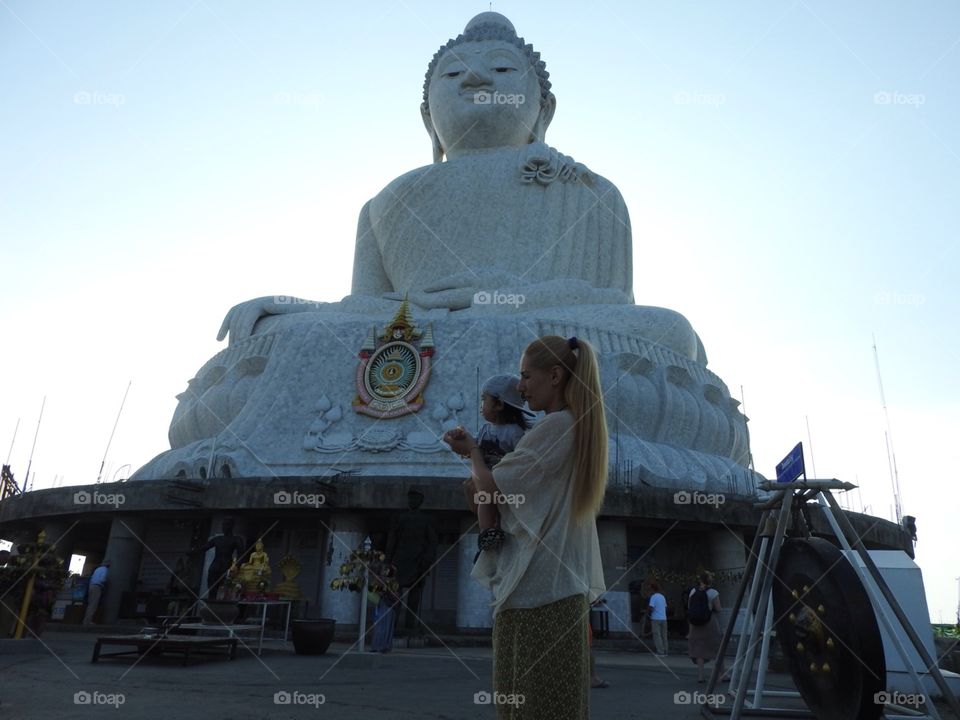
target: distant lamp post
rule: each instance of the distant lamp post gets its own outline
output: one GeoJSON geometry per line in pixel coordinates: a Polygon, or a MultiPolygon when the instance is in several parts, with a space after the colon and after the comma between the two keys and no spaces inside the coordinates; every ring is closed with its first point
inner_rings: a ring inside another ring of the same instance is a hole
{"type": "MultiPolygon", "coordinates": [[[[364,564],[364,581],[361,587],[361,602],[359,632],[359,651],[364,653],[365,647],[366,621],[370,582],[369,573],[369,565],[364,564]]],[[[372,547],[372,543],[368,535],[364,541],[362,546],[364,553],[368,555],[372,547]]]]}

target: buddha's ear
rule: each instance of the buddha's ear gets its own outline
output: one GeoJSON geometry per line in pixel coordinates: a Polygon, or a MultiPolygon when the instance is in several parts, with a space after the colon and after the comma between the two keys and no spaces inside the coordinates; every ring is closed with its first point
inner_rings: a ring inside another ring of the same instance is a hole
{"type": "Polygon", "coordinates": [[[423,102],[420,108],[422,120],[427,131],[431,139],[433,152],[433,163],[439,163],[443,161],[444,153],[440,140],[434,127],[427,102],[423,102]]]}
{"type": "Polygon", "coordinates": [[[556,98],[553,93],[548,93],[546,98],[541,102],[541,110],[536,122],[532,130],[530,142],[545,142],[545,137],[546,131],[554,115],[556,108],[556,98]]]}

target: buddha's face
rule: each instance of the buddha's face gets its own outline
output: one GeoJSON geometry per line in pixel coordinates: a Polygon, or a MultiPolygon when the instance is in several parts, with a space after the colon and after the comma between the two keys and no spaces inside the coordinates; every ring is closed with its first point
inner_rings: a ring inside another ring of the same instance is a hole
{"type": "Polygon", "coordinates": [[[438,62],[429,86],[429,120],[448,157],[453,157],[465,151],[503,147],[518,147],[529,142],[541,113],[540,88],[537,76],[529,61],[516,47],[501,41],[488,40],[460,44],[447,51],[438,62]]]}

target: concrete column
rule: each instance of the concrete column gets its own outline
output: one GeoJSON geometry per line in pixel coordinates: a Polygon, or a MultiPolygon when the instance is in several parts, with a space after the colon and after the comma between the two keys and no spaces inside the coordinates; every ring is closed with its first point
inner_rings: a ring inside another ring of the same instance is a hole
{"type": "MultiPolygon", "coordinates": [[[[746,556],[749,548],[741,534],[734,535],[730,530],[723,529],[709,532],[705,538],[709,552],[710,564],[709,570],[720,571],[742,570],[746,564],[746,556]]],[[[720,600],[723,611],[721,615],[721,624],[725,627],[729,621],[731,607],[735,600],[739,586],[739,582],[722,582],[716,581],[714,586],[720,594],[720,600]]],[[[741,619],[744,613],[742,609],[741,619]]]]}
{"type": "Polygon", "coordinates": [[[114,624],[118,619],[122,593],[135,590],[143,549],[143,536],[145,524],[144,519],[128,515],[114,517],[103,559],[110,562],[107,585],[100,601],[102,624],[114,624]]]}
{"type": "Polygon", "coordinates": [[[625,520],[615,519],[597,520],[598,537],[603,567],[604,581],[607,590],[604,597],[607,614],[608,632],[629,634],[631,630],[630,597],[628,590],[628,582],[625,576],[627,551],[627,525],[625,520]]]}
{"type": "Polygon", "coordinates": [[[492,605],[493,595],[491,591],[472,578],[473,560],[476,555],[479,529],[474,518],[465,516],[460,525],[461,537],[458,544],[458,570],[457,575],[458,589],[456,626],[463,629],[479,629],[492,627],[492,605]]]}
{"type": "Polygon", "coordinates": [[[605,584],[608,591],[624,592],[628,590],[626,580],[624,576],[627,551],[627,526],[625,520],[615,519],[598,519],[597,527],[605,584]]]}
{"type": "Polygon", "coordinates": [[[359,624],[361,593],[346,590],[332,590],[330,586],[331,581],[339,576],[339,567],[348,560],[351,552],[361,545],[367,534],[362,516],[345,513],[339,513],[332,516],[329,525],[330,531],[326,536],[319,593],[320,610],[323,617],[335,619],[338,626],[357,628],[359,624]]]}

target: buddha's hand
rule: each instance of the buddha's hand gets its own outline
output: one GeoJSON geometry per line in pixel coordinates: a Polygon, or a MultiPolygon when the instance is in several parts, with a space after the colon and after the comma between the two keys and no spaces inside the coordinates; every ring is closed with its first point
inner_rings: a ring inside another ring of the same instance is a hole
{"type": "Polygon", "coordinates": [[[233,344],[252,335],[256,323],[264,316],[317,310],[321,303],[314,302],[288,296],[275,295],[258,298],[240,303],[232,307],[227,313],[223,321],[216,339],[221,342],[229,332],[229,343],[233,344]]]}
{"type": "Polygon", "coordinates": [[[493,293],[517,293],[524,284],[518,276],[504,271],[472,271],[468,270],[448,276],[426,286],[420,290],[407,293],[399,292],[388,293],[384,297],[395,300],[402,300],[406,294],[410,302],[424,309],[443,308],[451,310],[462,310],[478,304],[487,304],[493,293]]]}

